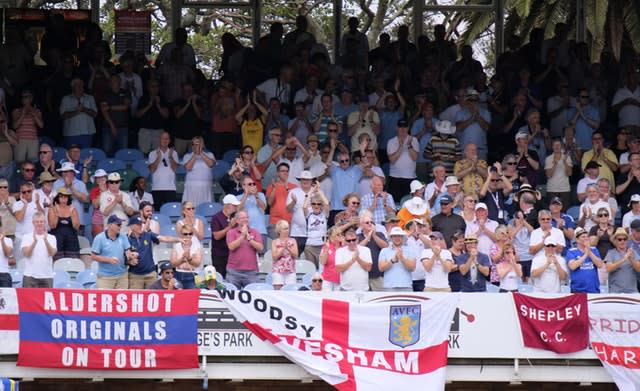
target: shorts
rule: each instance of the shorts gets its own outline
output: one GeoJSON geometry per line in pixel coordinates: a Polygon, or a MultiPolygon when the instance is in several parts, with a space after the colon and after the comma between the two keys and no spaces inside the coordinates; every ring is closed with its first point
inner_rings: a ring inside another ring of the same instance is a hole
{"type": "Polygon", "coordinates": [[[530,277],[531,268],[532,262],[531,260],[527,261],[520,261],[520,264],[522,268],[523,277],[530,277]]]}
{"type": "Polygon", "coordinates": [[[272,284],[275,285],[288,285],[295,284],[297,281],[297,277],[296,273],[286,273],[286,274],[274,272],[272,274],[272,284]]]}

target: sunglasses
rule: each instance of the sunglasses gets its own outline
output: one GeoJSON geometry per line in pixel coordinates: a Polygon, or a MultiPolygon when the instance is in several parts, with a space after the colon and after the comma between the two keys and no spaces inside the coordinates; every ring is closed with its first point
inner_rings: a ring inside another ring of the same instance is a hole
{"type": "Polygon", "coordinates": [[[338,132],[338,129],[327,129],[328,132],[338,132]]]}
{"type": "Polygon", "coordinates": [[[8,189],[8,186],[0,186],[0,189],[8,189]]]}
{"type": "Polygon", "coordinates": [[[119,181],[108,181],[109,184],[118,184],[121,182],[119,181]]]}
{"type": "Polygon", "coordinates": [[[243,151],[244,154],[252,154],[255,152],[251,151],[243,151]]]}
{"type": "Polygon", "coordinates": [[[27,194],[32,193],[32,190],[24,190],[26,191],[21,191],[22,194],[27,194]]]}
{"type": "Polygon", "coordinates": [[[373,223],[372,221],[364,221],[363,224],[370,225],[374,224],[373,223]]]}
{"type": "Polygon", "coordinates": [[[518,163],[516,162],[508,162],[505,164],[510,165],[515,165],[518,163]]]}
{"type": "Polygon", "coordinates": [[[182,235],[189,236],[193,236],[193,232],[183,232],[182,235]]]}
{"type": "Polygon", "coordinates": [[[22,171],[29,172],[34,172],[35,170],[36,169],[26,168],[22,171]]]}
{"type": "Polygon", "coordinates": [[[122,223],[111,223],[114,224],[117,226],[120,227],[122,226],[122,223]]]}
{"type": "Polygon", "coordinates": [[[548,218],[540,218],[539,221],[549,221],[552,219],[548,218]]]}
{"type": "Polygon", "coordinates": [[[352,205],[360,205],[360,202],[356,201],[352,201],[351,204],[352,205]]]}
{"type": "Polygon", "coordinates": [[[322,206],[322,203],[311,203],[312,206],[322,206]]]}
{"type": "Polygon", "coordinates": [[[46,154],[50,152],[51,151],[39,151],[39,154],[46,154]]]}
{"type": "Polygon", "coordinates": [[[338,161],[341,163],[348,163],[349,161],[349,159],[343,159],[338,161]]]}
{"type": "Polygon", "coordinates": [[[252,186],[256,186],[256,183],[254,182],[250,182],[252,183],[248,183],[245,185],[252,186]]]}
{"type": "Polygon", "coordinates": [[[357,239],[346,239],[345,241],[348,243],[353,243],[357,241],[357,239]]]}
{"type": "Polygon", "coordinates": [[[618,238],[615,240],[620,241],[625,241],[629,239],[627,238],[623,238],[625,237],[621,238],[618,238]]]}
{"type": "Polygon", "coordinates": [[[321,279],[312,279],[312,282],[316,283],[320,282],[320,283],[324,281],[321,279]]]}
{"type": "Polygon", "coordinates": [[[196,208],[192,207],[186,207],[183,209],[188,210],[193,210],[196,208]]]}
{"type": "Polygon", "coordinates": [[[609,214],[598,214],[598,217],[609,217],[609,214]]]}

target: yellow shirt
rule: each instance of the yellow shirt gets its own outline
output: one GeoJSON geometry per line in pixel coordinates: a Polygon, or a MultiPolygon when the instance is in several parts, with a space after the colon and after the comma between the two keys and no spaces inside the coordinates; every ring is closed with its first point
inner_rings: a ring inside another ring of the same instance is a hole
{"type": "Polygon", "coordinates": [[[254,151],[258,151],[262,147],[263,143],[264,129],[264,125],[259,117],[253,120],[244,120],[241,125],[241,129],[242,143],[243,146],[248,145],[252,147],[254,151]]]}
{"type": "MultiPolygon", "coordinates": [[[[464,195],[473,196],[477,197],[485,179],[476,171],[475,171],[468,174],[460,180],[461,184],[461,190],[464,195]]],[[[454,175],[459,178],[459,173],[470,168],[473,164],[467,158],[456,162],[454,166],[454,175]]],[[[477,160],[477,168],[486,172],[487,168],[487,163],[483,160],[477,160]]]]}
{"type": "MultiPolygon", "coordinates": [[[[593,160],[600,164],[599,173],[599,177],[608,179],[612,188],[615,188],[615,178],[613,173],[608,165],[604,161],[603,157],[598,157],[597,159],[593,159],[594,155],[594,150],[592,149],[585,152],[582,157],[581,163],[581,167],[583,172],[588,162],[593,160]]],[[[603,148],[603,154],[609,161],[613,162],[618,165],[618,160],[614,152],[607,148],[603,148]]]]}

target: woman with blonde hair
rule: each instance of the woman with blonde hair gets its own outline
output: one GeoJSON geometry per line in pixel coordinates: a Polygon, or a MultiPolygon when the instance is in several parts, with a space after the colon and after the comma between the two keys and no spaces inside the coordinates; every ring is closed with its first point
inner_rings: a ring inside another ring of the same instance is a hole
{"type": "Polygon", "coordinates": [[[320,264],[323,266],[322,271],[323,280],[322,285],[322,291],[334,291],[339,290],[340,284],[340,274],[335,267],[335,256],[336,252],[343,244],[343,231],[339,226],[335,226],[328,230],[326,241],[321,250],[320,257],[320,264]]]}
{"type": "Polygon", "coordinates": [[[183,201],[182,204],[182,218],[176,222],[176,232],[180,233],[183,226],[188,225],[192,227],[195,238],[200,242],[204,239],[205,229],[204,222],[200,219],[196,217],[195,212],[195,205],[190,201],[183,201]]]}
{"type": "Polygon", "coordinates": [[[191,225],[187,224],[181,227],[181,231],[179,231],[180,241],[175,244],[172,250],[170,261],[176,270],[175,277],[182,284],[185,289],[191,289],[196,288],[195,278],[202,265],[202,247],[200,243],[193,239],[194,231],[191,225]]]}
{"type": "Polygon", "coordinates": [[[286,220],[281,220],[276,223],[275,229],[277,238],[272,241],[271,247],[273,263],[272,270],[272,283],[275,290],[280,290],[283,285],[296,284],[297,278],[295,268],[295,262],[298,257],[298,249],[296,240],[289,235],[289,224],[286,220]]]}
{"type": "Polygon", "coordinates": [[[205,151],[204,141],[202,137],[197,136],[192,138],[191,151],[184,155],[182,162],[187,172],[185,179],[185,184],[183,197],[183,201],[190,201],[197,205],[204,202],[212,202],[212,190],[213,178],[211,168],[215,166],[216,160],[213,153],[205,151]]]}
{"type": "Polygon", "coordinates": [[[352,192],[344,196],[342,202],[346,209],[342,211],[337,213],[334,218],[334,225],[342,226],[346,229],[348,226],[357,226],[359,223],[359,217],[358,215],[360,207],[361,199],[359,193],[352,192]]]}
{"type": "MultiPolygon", "coordinates": [[[[497,270],[497,265],[503,260],[504,254],[504,246],[507,244],[511,244],[511,238],[509,234],[507,226],[503,225],[499,225],[495,230],[496,240],[492,246],[488,254],[492,262],[490,273],[490,282],[498,287],[500,280],[497,270]]],[[[515,255],[518,257],[518,254],[515,255]]]]}
{"type": "Polygon", "coordinates": [[[497,270],[500,282],[499,286],[500,288],[499,292],[516,292],[518,289],[518,285],[521,280],[523,275],[522,271],[522,267],[519,262],[517,256],[517,252],[511,243],[506,243],[502,250],[503,255],[502,260],[497,266],[497,270]]]}

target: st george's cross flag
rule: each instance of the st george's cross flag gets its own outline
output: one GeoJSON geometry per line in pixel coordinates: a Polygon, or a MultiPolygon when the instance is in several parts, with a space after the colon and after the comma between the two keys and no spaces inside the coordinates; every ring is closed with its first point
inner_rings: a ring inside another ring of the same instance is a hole
{"type": "Polygon", "coordinates": [[[287,357],[310,373],[318,376],[341,391],[389,390],[396,386],[411,384],[412,388],[423,390],[444,390],[448,348],[448,335],[459,298],[458,294],[438,294],[425,298],[419,297],[411,301],[390,297],[385,300],[369,303],[356,303],[310,295],[301,295],[293,292],[245,291],[225,291],[219,293],[223,300],[238,319],[259,338],[270,342],[287,357]]]}

